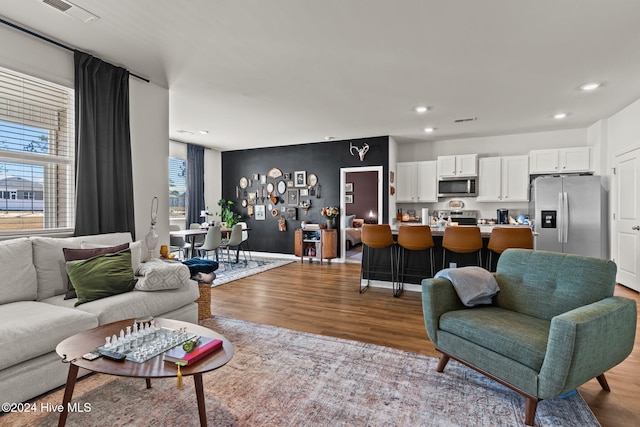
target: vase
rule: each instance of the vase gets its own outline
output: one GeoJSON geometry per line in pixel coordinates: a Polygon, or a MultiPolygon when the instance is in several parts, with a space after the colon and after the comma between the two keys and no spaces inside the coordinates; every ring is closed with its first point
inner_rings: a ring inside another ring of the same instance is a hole
{"type": "Polygon", "coordinates": [[[156,257],[155,250],[157,246],[159,238],[158,234],[156,233],[155,224],[152,224],[150,229],[148,233],[145,237],[145,245],[148,250],[148,255],[146,259],[147,261],[152,259],[156,257]]]}
{"type": "Polygon", "coordinates": [[[332,218],[330,219],[325,220],[327,221],[327,229],[333,229],[334,225],[334,219],[332,218]]]}

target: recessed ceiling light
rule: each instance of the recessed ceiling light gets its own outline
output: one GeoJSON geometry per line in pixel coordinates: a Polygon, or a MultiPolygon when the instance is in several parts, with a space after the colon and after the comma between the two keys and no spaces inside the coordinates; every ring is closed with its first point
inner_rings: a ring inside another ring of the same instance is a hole
{"type": "Polygon", "coordinates": [[[426,106],[418,106],[414,108],[414,111],[421,114],[427,112],[429,108],[426,106]]]}
{"type": "Polygon", "coordinates": [[[424,132],[429,133],[431,133],[435,131],[435,128],[431,127],[426,127],[425,129],[424,127],[424,132]]]}
{"type": "Polygon", "coordinates": [[[592,91],[599,88],[602,84],[598,82],[589,82],[591,83],[587,83],[580,86],[580,89],[584,91],[592,91]]]}
{"type": "Polygon", "coordinates": [[[200,130],[197,132],[203,135],[205,135],[209,133],[209,131],[207,130],[200,130]]]}
{"type": "Polygon", "coordinates": [[[323,138],[327,141],[333,140],[336,138],[332,136],[326,136],[323,138]]]}
{"type": "Polygon", "coordinates": [[[193,132],[187,130],[181,129],[180,129],[175,132],[179,133],[188,134],[193,134],[193,132]]]}
{"type": "Polygon", "coordinates": [[[566,118],[568,114],[566,113],[558,113],[553,116],[554,119],[562,119],[566,118]]]}

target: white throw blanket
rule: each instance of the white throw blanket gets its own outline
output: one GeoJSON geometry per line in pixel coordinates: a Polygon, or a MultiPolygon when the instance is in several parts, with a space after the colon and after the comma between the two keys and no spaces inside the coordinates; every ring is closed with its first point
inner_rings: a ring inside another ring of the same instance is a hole
{"type": "Polygon", "coordinates": [[[145,291],[153,291],[173,289],[178,289],[189,284],[190,274],[189,268],[185,265],[179,262],[167,262],[157,259],[151,259],[149,262],[141,263],[135,274],[139,277],[135,287],[136,290],[145,291]]]}
{"type": "Polygon", "coordinates": [[[452,268],[444,269],[436,273],[435,278],[445,278],[452,282],[454,288],[463,304],[469,307],[482,304],[491,304],[493,296],[497,294],[500,290],[494,276],[488,271],[480,267],[468,266],[470,267],[452,268]]]}

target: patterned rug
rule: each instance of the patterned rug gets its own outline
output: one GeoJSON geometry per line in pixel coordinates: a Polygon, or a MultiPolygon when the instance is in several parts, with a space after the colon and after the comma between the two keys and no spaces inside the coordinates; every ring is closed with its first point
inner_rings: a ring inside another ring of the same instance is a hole
{"type": "MultiPolygon", "coordinates": [[[[225,366],[203,376],[209,426],[350,426],[523,426],[524,399],[520,395],[451,360],[443,374],[435,372],[438,359],[379,346],[219,317],[205,320],[204,325],[223,333],[235,346],[234,358],[225,366]]],[[[198,426],[197,406],[192,379],[185,377],[184,390],[176,390],[176,379],[154,380],[152,389],[147,390],[143,379],[119,378],[96,374],[77,382],[72,402],[91,411],[70,413],[67,426],[198,426]]],[[[539,402],[536,426],[600,426],[582,398],[578,394],[564,399],[555,399],[539,402]]],[[[40,409],[61,403],[63,391],[59,390],[33,402],[36,411],[19,414],[8,414],[0,417],[0,424],[6,427],[56,425],[58,414],[40,409]]]]}
{"type": "Polygon", "coordinates": [[[241,255],[238,263],[226,263],[220,262],[219,268],[215,271],[216,275],[216,278],[213,283],[212,287],[214,287],[275,268],[276,268],[296,261],[288,259],[264,258],[255,258],[244,260],[241,255]]]}

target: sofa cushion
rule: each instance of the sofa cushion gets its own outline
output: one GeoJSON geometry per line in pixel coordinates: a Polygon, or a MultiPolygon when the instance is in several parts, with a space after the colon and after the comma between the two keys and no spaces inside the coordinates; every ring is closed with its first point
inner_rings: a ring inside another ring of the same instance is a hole
{"type": "Polygon", "coordinates": [[[22,301],[35,300],[37,296],[37,278],[36,271],[33,265],[33,260],[31,243],[28,238],[18,238],[0,242],[0,259],[3,261],[0,264],[0,276],[4,283],[2,292],[0,294],[0,304],[4,304],[17,301],[22,301]]]}
{"type": "Polygon", "coordinates": [[[37,300],[41,300],[52,296],[66,293],[68,281],[63,251],[63,248],[81,248],[81,242],[88,242],[104,244],[112,246],[132,241],[130,233],[111,233],[105,234],[64,238],[57,238],[36,236],[30,237],[33,251],[33,260],[37,274],[38,282],[37,300]]]}
{"type": "Polygon", "coordinates": [[[71,308],[66,308],[35,301],[22,301],[2,305],[0,312],[0,361],[0,370],[10,367],[21,361],[27,360],[54,351],[59,342],[79,332],[98,326],[98,319],[94,314],[71,308]]]}
{"type": "MultiPolygon", "coordinates": [[[[178,289],[152,292],[133,291],[108,297],[79,305],[76,309],[97,315],[100,325],[125,319],[152,316],[156,317],[183,307],[193,302],[200,297],[197,283],[191,280],[187,284],[178,289]]],[[[46,303],[66,307],[74,307],[75,299],[65,300],[63,294],[42,300],[46,303]]]]}
{"type": "Polygon", "coordinates": [[[447,312],[440,317],[440,329],[519,362],[535,370],[540,370],[546,351],[550,325],[550,321],[506,310],[496,307],[483,307],[447,312]]]}
{"type": "Polygon", "coordinates": [[[134,287],[136,282],[131,265],[131,252],[128,248],[116,253],[109,253],[85,260],[71,261],[67,263],[67,271],[71,282],[76,291],[77,299],[75,306],[88,302],[107,297],[131,291],[134,287]]]}
{"type": "Polygon", "coordinates": [[[167,262],[157,259],[153,259],[141,264],[136,273],[138,280],[134,288],[141,291],[152,291],[172,289],[176,289],[181,287],[186,283],[188,283],[191,275],[188,267],[182,263],[176,262],[167,262]]]}
{"type": "MultiPolygon", "coordinates": [[[[120,251],[129,248],[128,242],[123,244],[114,246],[109,246],[97,245],[97,247],[84,249],[86,248],[79,249],[71,248],[63,248],[64,257],[66,262],[89,259],[100,255],[119,252],[120,251]]],[[[65,295],[65,299],[78,298],[75,289],[69,280],[68,289],[65,295]]]]}

